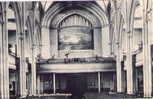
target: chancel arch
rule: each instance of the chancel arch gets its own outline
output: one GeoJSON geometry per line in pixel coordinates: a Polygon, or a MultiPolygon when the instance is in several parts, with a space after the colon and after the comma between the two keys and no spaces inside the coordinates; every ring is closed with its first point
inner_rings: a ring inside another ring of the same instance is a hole
{"type": "Polygon", "coordinates": [[[65,4],[64,6],[63,2],[57,2],[53,3],[51,8],[48,10],[47,11],[42,24],[43,25],[42,36],[42,46],[44,46],[43,48],[45,48],[45,51],[42,50],[42,55],[45,59],[46,57],[50,58],[54,56],[59,58],[63,58],[64,56],[64,54],[69,53],[69,50],[65,50],[64,52],[59,50],[59,45],[58,47],[59,41],[59,30],[67,30],[70,32],[69,30],[72,30],[72,27],[79,28],[80,26],[80,29],[84,27],[85,30],[85,25],[89,29],[86,29],[86,32],[90,32],[92,31],[94,33],[90,33],[88,34],[93,34],[93,36],[89,38],[93,40],[93,48],[88,50],[71,50],[72,53],[70,56],[72,55],[72,57],[79,57],[83,56],[80,54],[83,53],[85,57],[92,57],[97,55],[100,56],[109,56],[110,46],[108,45],[109,43],[109,34],[108,19],[106,18],[106,14],[104,13],[102,9],[97,6],[96,3],[92,3],[90,2],[84,3],[78,4],[80,3],[73,3],[73,2],[65,4]],[[51,54],[49,56],[46,51],[47,47],[48,48],[50,48],[50,50],[48,49],[47,51],[51,54]],[[88,3],[90,4],[91,3],[92,6],[89,7],[88,3]],[[54,13],[49,13],[50,11],[54,11],[54,13]],[[102,42],[102,39],[105,39],[105,42],[102,42]],[[106,52],[106,50],[103,50],[107,48],[106,47],[108,48],[106,52]],[[99,43],[95,43],[99,41],[101,42],[99,43]],[[50,45],[47,45],[47,43],[50,43],[50,45]],[[59,7],[58,5],[63,5],[59,7]],[[68,26],[63,26],[65,25],[70,25],[68,26]],[[47,36],[47,40],[46,38],[47,36]]]}

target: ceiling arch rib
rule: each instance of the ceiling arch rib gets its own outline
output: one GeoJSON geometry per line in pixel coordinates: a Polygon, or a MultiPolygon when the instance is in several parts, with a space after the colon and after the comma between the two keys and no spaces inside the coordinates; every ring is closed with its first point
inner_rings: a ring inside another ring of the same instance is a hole
{"type": "MultiPolygon", "coordinates": [[[[87,3],[79,4],[79,3],[75,5],[74,3],[74,5],[78,7],[80,7],[87,11],[95,16],[99,19],[101,24],[103,25],[101,26],[108,25],[108,20],[105,12],[100,8],[95,5],[97,3],[89,2],[87,3]]],[[[53,20],[54,16],[55,16],[59,13],[66,8],[70,7],[70,5],[62,5],[62,7],[58,5],[62,4],[60,3],[55,3],[46,13],[43,20],[43,23],[42,23],[44,27],[49,27],[52,20],[53,20]]]]}
{"type": "Polygon", "coordinates": [[[21,7],[19,3],[15,2],[9,2],[7,7],[8,9],[10,5],[12,8],[10,8],[14,11],[14,15],[16,20],[15,19],[16,23],[16,32],[19,33],[22,31],[21,28],[21,10],[20,12],[21,7]]]}
{"type": "Polygon", "coordinates": [[[61,21],[60,22],[58,26],[60,28],[68,27],[73,26],[81,26],[92,27],[92,23],[87,19],[81,16],[82,15],[75,14],[73,14],[65,18],[61,21]],[[68,22],[65,22],[66,21],[68,22]],[[81,21],[83,22],[80,22],[81,21]]]}
{"type": "Polygon", "coordinates": [[[90,22],[91,22],[93,26],[97,26],[98,27],[99,26],[100,28],[100,24],[98,19],[97,19],[92,15],[84,11],[76,10],[75,11],[75,12],[73,10],[65,12],[65,14],[60,14],[56,16],[53,20],[53,23],[52,21],[50,26],[53,26],[58,27],[58,24],[62,22],[61,21],[65,19],[65,18],[75,14],[80,16],[88,20],[88,22],[90,18],[90,22]]]}
{"type": "MultiPolygon", "coordinates": [[[[91,13],[95,15],[100,21],[101,19],[101,24],[108,24],[108,18],[106,13],[98,4],[94,3],[89,3],[91,4],[85,4],[86,7],[85,8],[86,10],[91,11],[91,13]]],[[[84,7],[84,5],[82,5],[78,4],[82,7],[84,7]]]]}

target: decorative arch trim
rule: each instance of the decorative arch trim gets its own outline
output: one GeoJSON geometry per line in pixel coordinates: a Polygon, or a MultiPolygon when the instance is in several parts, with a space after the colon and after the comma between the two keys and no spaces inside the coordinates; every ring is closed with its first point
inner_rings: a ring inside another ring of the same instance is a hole
{"type": "MultiPolygon", "coordinates": [[[[108,24],[108,19],[105,12],[98,6],[97,7],[96,3],[90,2],[85,2],[87,3],[76,4],[76,6],[84,9],[88,11],[98,18],[99,19],[101,24],[104,25],[108,24]]],[[[70,7],[70,5],[65,5],[59,2],[56,2],[51,5],[53,6],[49,8],[46,13],[43,19],[42,27],[43,26],[48,28],[49,26],[50,28],[50,24],[54,17],[59,13],[66,8],[70,7]]]]}

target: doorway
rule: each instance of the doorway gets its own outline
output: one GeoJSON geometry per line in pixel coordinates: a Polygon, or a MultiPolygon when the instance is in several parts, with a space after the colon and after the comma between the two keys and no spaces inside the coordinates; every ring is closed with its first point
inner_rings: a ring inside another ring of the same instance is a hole
{"type": "Polygon", "coordinates": [[[76,74],[70,74],[68,77],[67,87],[68,91],[73,95],[71,96],[75,95],[73,96],[83,96],[83,95],[87,90],[87,83],[86,76],[87,75],[78,73],[76,74]]]}

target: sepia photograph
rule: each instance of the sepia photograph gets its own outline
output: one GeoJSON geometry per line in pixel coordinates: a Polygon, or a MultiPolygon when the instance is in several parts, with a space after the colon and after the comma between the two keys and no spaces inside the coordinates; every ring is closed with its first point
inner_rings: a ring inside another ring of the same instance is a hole
{"type": "Polygon", "coordinates": [[[0,0],[0,99],[153,99],[153,0],[14,0],[0,0]]]}

